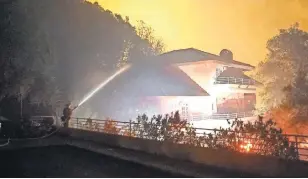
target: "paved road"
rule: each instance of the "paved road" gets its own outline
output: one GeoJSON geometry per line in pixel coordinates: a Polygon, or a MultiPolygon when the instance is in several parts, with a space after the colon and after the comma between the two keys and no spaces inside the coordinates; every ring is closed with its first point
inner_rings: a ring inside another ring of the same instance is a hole
{"type": "Polygon", "coordinates": [[[78,148],[67,146],[55,146],[51,147],[46,147],[1,151],[0,155],[1,160],[0,165],[0,177],[37,177],[41,178],[46,177],[99,177],[165,177],[163,178],[172,177],[182,177],[184,176],[170,174],[162,171],[126,161],[117,159],[78,148]]]}

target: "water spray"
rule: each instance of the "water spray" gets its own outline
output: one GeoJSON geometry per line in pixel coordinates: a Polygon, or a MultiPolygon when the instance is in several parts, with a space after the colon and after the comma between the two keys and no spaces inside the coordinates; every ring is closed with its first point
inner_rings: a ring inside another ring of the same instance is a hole
{"type": "Polygon", "coordinates": [[[111,81],[116,77],[125,71],[129,68],[130,68],[131,65],[128,65],[124,66],[124,67],[120,69],[101,83],[94,89],[84,97],[80,103],[72,110],[74,110],[80,106],[88,100],[96,93],[111,81]]]}
{"type": "MultiPolygon", "coordinates": [[[[71,110],[73,111],[76,109],[88,100],[96,93],[116,77],[128,69],[132,65],[127,65],[125,66],[109,77],[104,81],[100,84],[93,90],[87,95],[86,95],[80,103],[75,107],[71,110]]],[[[11,142],[14,141],[19,141],[34,140],[43,139],[49,137],[58,132],[61,128],[59,128],[50,133],[41,137],[29,138],[8,138],[6,143],[2,144],[0,144],[0,147],[4,147],[10,145],[11,142]]]]}

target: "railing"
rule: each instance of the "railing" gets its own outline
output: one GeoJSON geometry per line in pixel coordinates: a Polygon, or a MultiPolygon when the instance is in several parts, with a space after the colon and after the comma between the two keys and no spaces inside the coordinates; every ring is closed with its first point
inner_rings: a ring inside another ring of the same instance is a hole
{"type": "MultiPolygon", "coordinates": [[[[130,121],[129,122],[125,122],[109,120],[92,119],[80,118],[74,118],[70,120],[70,127],[79,129],[99,132],[140,138],[154,140],[163,141],[167,139],[177,143],[183,144],[198,145],[202,147],[213,147],[214,141],[216,146],[223,144],[230,141],[222,137],[215,138],[215,134],[221,130],[216,129],[196,128],[178,125],[176,126],[168,126],[167,128],[162,125],[146,124],[138,123],[130,121]]],[[[263,155],[267,155],[263,147],[273,147],[272,144],[268,146],[268,142],[260,140],[260,136],[253,133],[247,133],[231,131],[224,131],[224,134],[228,136],[232,136],[236,139],[232,145],[229,142],[230,147],[235,147],[239,150],[245,152],[251,152],[263,155]]],[[[296,154],[300,160],[308,160],[308,136],[302,135],[289,135],[282,135],[287,138],[292,145],[296,154]]]]}
{"type": "Polygon", "coordinates": [[[218,120],[235,119],[240,118],[253,117],[254,115],[252,111],[247,112],[232,113],[224,114],[218,114],[218,113],[210,115],[200,114],[193,114],[191,115],[191,119],[195,121],[204,120],[210,120],[208,119],[218,120]]]}
{"type": "Polygon", "coordinates": [[[233,84],[248,85],[254,85],[256,84],[255,80],[249,79],[240,78],[228,77],[217,77],[215,80],[214,84],[233,84]]]}

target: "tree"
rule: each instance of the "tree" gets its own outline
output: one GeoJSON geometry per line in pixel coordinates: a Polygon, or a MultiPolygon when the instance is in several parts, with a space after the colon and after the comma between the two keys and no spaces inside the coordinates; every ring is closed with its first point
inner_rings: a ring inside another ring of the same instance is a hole
{"type": "MultiPolygon", "coordinates": [[[[129,62],[138,62],[138,60],[144,60],[143,58],[154,56],[161,54],[165,51],[166,46],[163,41],[163,40],[155,36],[155,30],[143,21],[141,19],[138,23],[136,27],[134,27],[136,33],[138,37],[134,37],[129,40],[125,40],[123,44],[123,47],[122,54],[119,60],[117,67],[122,67],[129,62]],[[136,55],[131,55],[134,54],[136,55]]],[[[129,18],[127,17],[126,16],[125,22],[129,23],[129,18]]],[[[122,16],[116,15],[120,17],[122,16]]]]}
{"type": "Polygon", "coordinates": [[[48,69],[53,63],[50,50],[48,44],[48,39],[41,25],[37,23],[37,17],[36,11],[31,11],[30,3],[16,0],[9,2],[2,2],[1,8],[1,36],[2,42],[0,46],[1,56],[1,68],[4,73],[1,77],[0,83],[1,85],[1,91],[0,93],[2,98],[6,96],[19,96],[20,93],[27,93],[30,87],[34,85],[37,81],[36,79],[41,78],[48,79],[48,69]]]}
{"type": "MultiPolygon", "coordinates": [[[[308,66],[308,33],[300,29],[298,24],[296,23],[289,28],[280,30],[279,34],[270,39],[267,43],[267,48],[268,52],[266,60],[258,65],[254,74],[254,77],[264,85],[260,93],[261,99],[262,99],[257,108],[262,113],[277,109],[283,106],[288,106],[292,108],[290,116],[294,116],[289,120],[296,119],[304,114],[302,113],[308,110],[308,84],[306,71],[308,66]],[[293,115],[296,110],[295,116],[293,115]]],[[[276,116],[272,118],[276,121],[276,116]]],[[[307,113],[303,115],[307,117],[307,113]]]]}
{"type": "Polygon", "coordinates": [[[306,93],[304,92],[306,87],[305,85],[307,81],[303,72],[307,69],[308,61],[308,33],[298,28],[300,27],[296,24],[287,29],[281,29],[279,34],[270,39],[267,43],[267,47],[268,51],[267,58],[265,62],[261,62],[256,69],[255,76],[262,82],[264,86],[262,96],[265,109],[270,109],[270,108],[278,106],[284,102],[293,103],[293,105],[303,104],[305,105],[308,103],[306,101],[302,101],[303,97],[307,100],[306,93]],[[288,91],[289,95],[286,95],[288,91]]]}
{"type": "Polygon", "coordinates": [[[307,134],[308,126],[307,114],[301,114],[301,109],[294,108],[293,106],[286,104],[284,104],[272,109],[271,110],[269,114],[265,116],[268,119],[272,119],[276,122],[279,127],[283,129],[285,133],[290,134],[307,134]]]}
{"type": "Polygon", "coordinates": [[[42,104],[50,103],[51,98],[48,95],[57,93],[56,86],[51,74],[52,68],[55,64],[52,54],[52,50],[50,47],[48,34],[46,32],[43,25],[39,23],[39,8],[33,9],[32,1],[28,2],[17,0],[11,1],[1,1],[0,26],[0,35],[1,39],[0,50],[0,70],[3,72],[0,76],[0,108],[6,109],[6,117],[12,120],[20,117],[19,108],[21,101],[26,104],[26,102],[32,103],[38,101],[42,104]],[[48,84],[49,88],[45,88],[48,84]],[[11,103],[6,102],[11,101],[11,103]]]}
{"type": "Polygon", "coordinates": [[[146,43],[150,44],[150,47],[146,49],[144,49],[144,53],[147,55],[153,55],[151,54],[158,55],[164,52],[166,47],[165,46],[164,41],[163,43],[162,39],[157,38],[154,34],[155,33],[154,29],[145,23],[145,22],[141,20],[137,22],[139,23],[138,24],[136,28],[137,35],[142,39],[146,41],[146,43]]]}
{"type": "Polygon", "coordinates": [[[0,70],[4,72],[0,76],[0,100],[4,98],[15,98],[21,96],[18,94],[23,93],[22,98],[29,100],[29,105],[38,104],[45,104],[54,108],[61,108],[68,100],[78,102],[84,95],[100,83],[113,72],[129,62],[141,60],[145,59],[144,49],[150,49],[153,45],[137,34],[136,28],[131,25],[128,17],[124,18],[120,15],[104,9],[97,4],[92,4],[86,1],[66,1],[60,0],[46,1],[34,0],[30,2],[26,2],[22,0],[14,0],[12,1],[1,1],[0,24],[1,24],[0,35],[2,40],[0,46],[0,70]]]}

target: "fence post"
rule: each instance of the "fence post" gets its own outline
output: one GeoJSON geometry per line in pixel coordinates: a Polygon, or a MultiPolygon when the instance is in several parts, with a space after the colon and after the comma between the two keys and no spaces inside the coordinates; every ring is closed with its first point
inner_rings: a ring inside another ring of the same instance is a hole
{"type": "Polygon", "coordinates": [[[189,138],[190,142],[190,146],[192,143],[192,128],[190,126],[190,140],[189,138]]]}
{"type": "Polygon", "coordinates": [[[295,148],[296,154],[299,158],[298,145],[298,139],[296,135],[295,138],[295,148]]]}
{"type": "Polygon", "coordinates": [[[76,126],[78,130],[79,128],[79,118],[76,118],[76,122],[77,126],[76,126]]]}
{"type": "Polygon", "coordinates": [[[129,137],[133,136],[132,135],[132,128],[131,123],[132,123],[130,118],[129,123],[129,137]]]}

